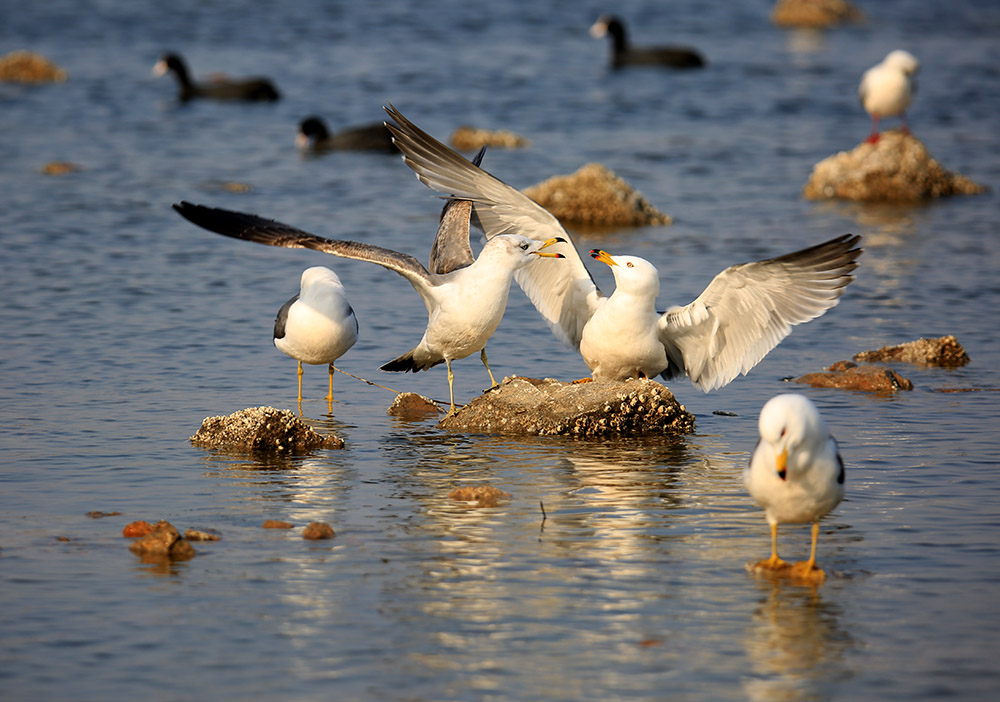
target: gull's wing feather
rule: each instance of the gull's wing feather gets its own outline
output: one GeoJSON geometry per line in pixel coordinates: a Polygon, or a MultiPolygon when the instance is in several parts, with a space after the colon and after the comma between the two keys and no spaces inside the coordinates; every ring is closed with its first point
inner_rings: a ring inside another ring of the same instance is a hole
{"type": "MultiPolygon", "coordinates": [[[[470,265],[475,261],[470,242],[470,222],[472,210],[472,202],[465,200],[449,199],[444,206],[440,218],[439,226],[430,252],[429,267],[433,273],[444,274],[470,265]]],[[[471,163],[479,167],[487,148],[484,144],[471,163]]]]}
{"type": "Polygon", "coordinates": [[[718,274],[696,300],[683,307],[673,307],[661,316],[658,323],[660,338],[666,349],[671,366],[662,374],[665,379],[686,373],[694,384],[706,392],[725,385],[739,374],[750,370],[791,331],[793,326],[816,318],[837,304],[845,286],[853,280],[852,272],[863,249],[855,248],[861,237],[848,234],[800,251],[776,258],[733,266],[718,274]]]}
{"type": "Polygon", "coordinates": [[[273,220],[268,220],[255,215],[181,202],[172,206],[179,214],[193,223],[210,231],[230,237],[278,247],[311,249],[345,258],[375,263],[395,272],[407,279],[428,304],[431,299],[431,292],[435,282],[434,278],[418,260],[411,256],[373,245],[350,241],[326,239],[273,220]]]}
{"type": "Polygon", "coordinates": [[[515,273],[515,279],[558,337],[577,348],[584,324],[590,317],[601,295],[568,234],[553,215],[522,193],[479,168],[416,126],[389,104],[385,109],[396,124],[387,123],[397,146],[403,154],[404,161],[424,184],[455,199],[471,201],[487,238],[506,233],[515,233],[541,241],[556,237],[565,238],[566,244],[554,244],[550,250],[564,255],[567,260],[556,267],[535,261],[515,273]]]}

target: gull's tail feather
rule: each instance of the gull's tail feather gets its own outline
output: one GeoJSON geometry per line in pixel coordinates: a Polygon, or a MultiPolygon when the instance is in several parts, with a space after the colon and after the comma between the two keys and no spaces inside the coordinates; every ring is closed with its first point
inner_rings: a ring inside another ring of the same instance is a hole
{"type": "Polygon", "coordinates": [[[438,358],[432,357],[425,353],[421,353],[418,346],[401,356],[380,366],[380,370],[392,372],[416,372],[429,369],[444,362],[444,358],[438,358]]]}

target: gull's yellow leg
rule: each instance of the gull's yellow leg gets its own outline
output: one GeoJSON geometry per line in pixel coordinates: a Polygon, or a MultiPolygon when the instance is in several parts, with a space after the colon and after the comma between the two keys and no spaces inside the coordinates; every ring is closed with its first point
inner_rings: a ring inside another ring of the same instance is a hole
{"type": "Polygon", "coordinates": [[[819,531],[819,522],[814,522],[812,526],[812,541],[809,561],[796,562],[792,567],[796,576],[816,582],[822,582],[825,578],[825,572],[816,566],[816,554],[819,531]]]}
{"type": "Polygon", "coordinates": [[[774,570],[783,569],[789,565],[778,556],[777,547],[777,531],[778,527],[777,523],[770,523],[772,552],[770,558],[764,560],[757,563],[754,567],[774,570]]]}
{"type": "Polygon", "coordinates": [[[495,380],[488,363],[486,351],[484,346],[481,352],[481,359],[490,377],[491,381],[491,388],[497,386],[498,384],[495,380]]]}
{"type": "Polygon", "coordinates": [[[329,388],[327,398],[328,404],[332,403],[333,395],[333,378],[335,370],[332,362],[329,366],[329,388]]]}
{"type": "Polygon", "coordinates": [[[451,366],[451,360],[446,358],[447,374],[449,385],[450,409],[446,416],[447,417],[452,415],[456,412],[454,400],[453,385],[453,378],[454,378],[451,366]]]}
{"type": "Polygon", "coordinates": [[[298,381],[298,405],[300,416],[302,411],[301,404],[302,406],[302,381],[303,373],[302,362],[298,361],[297,371],[298,381]]]}

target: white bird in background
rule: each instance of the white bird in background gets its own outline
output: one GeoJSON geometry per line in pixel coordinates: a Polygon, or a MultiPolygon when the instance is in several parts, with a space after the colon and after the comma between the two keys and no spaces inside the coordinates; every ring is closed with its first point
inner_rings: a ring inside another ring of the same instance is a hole
{"type": "Polygon", "coordinates": [[[560,266],[531,264],[515,272],[514,277],[559,339],[580,351],[596,381],[661,375],[666,379],[686,375],[705,392],[723,386],[752,368],[791,331],[791,327],[819,316],[837,304],[845,286],[851,282],[861,249],[854,247],[861,237],[848,235],[785,256],[731,267],[716,276],[700,296],[690,304],[659,313],[655,307],[660,278],[654,266],[640,257],[616,257],[595,249],[590,254],[611,267],[618,287],[608,298],[597,287],[563,227],[553,215],[519,191],[483,171],[417,127],[391,106],[385,108],[396,124],[387,124],[405,161],[428,187],[462,200],[470,200],[488,239],[507,233],[518,233],[543,242],[557,238],[566,242],[556,249],[568,259],[560,266]]]}
{"type": "Polygon", "coordinates": [[[447,365],[451,408],[448,415],[455,413],[451,361],[469,356],[478,350],[486,366],[485,345],[498,326],[504,313],[513,271],[532,263],[536,257],[562,258],[561,254],[540,251],[561,240],[538,241],[518,235],[499,236],[487,241],[480,254],[471,264],[445,273],[432,273],[411,256],[380,247],[357,242],[326,239],[278,222],[252,215],[182,202],[173,206],[181,215],[198,226],[226,236],[279,247],[312,249],[346,258],[372,262],[394,271],[407,279],[422,298],[428,311],[428,321],[422,340],[407,353],[381,366],[382,370],[404,372],[425,370],[443,362],[447,365]]]}
{"type": "Polygon", "coordinates": [[[772,398],[763,407],[758,422],[760,437],[743,476],[748,493],[763,508],[771,530],[772,552],[771,557],[759,562],[753,568],[780,571],[789,569],[792,574],[814,580],[821,580],[826,576],[815,564],[820,519],[836,507],[844,496],[845,469],[834,438],[830,434],[814,404],[804,396],[796,394],[782,394],[772,398]],[[797,524],[812,522],[812,544],[809,560],[789,565],[777,555],[777,527],[783,523],[797,524]]]}
{"type": "Polygon", "coordinates": [[[858,93],[861,104],[872,117],[872,131],[866,141],[875,144],[879,139],[878,125],[881,117],[900,115],[904,132],[910,132],[905,115],[917,90],[915,75],[919,70],[919,61],[909,52],[902,50],[894,50],[887,55],[883,61],[867,70],[862,76],[858,93]]]}
{"type": "Polygon", "coordinates": [[[329,390],[326,400],[332,407],[334,363],[357,342],[359,328],[355,313],[347,299],[344,287],[336,273],[325,267],[317,266],[306,269],[301,275],[300,292],[285,303],[279,310],[274,325],[273,342],[278,349],[298,361],[298,402],[301,409],[303,363],[316,365],[329,364],[329,390]]]}

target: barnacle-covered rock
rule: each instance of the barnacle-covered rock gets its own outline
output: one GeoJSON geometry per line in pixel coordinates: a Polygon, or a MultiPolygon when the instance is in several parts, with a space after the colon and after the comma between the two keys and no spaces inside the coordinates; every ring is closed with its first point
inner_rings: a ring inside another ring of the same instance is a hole
{"type": "Polygon", "coordinates": [[[569,383],[551,379],[508,377],[499,385],[471,401],[452,415],[441,420],[439,426],[451,430],[492,433],[543,435],[561,435],[585,437],[663,435],[687,434],[694,431],[695,419],[662,384],[647,379],[610,382],[569,383]]]}
{"type": "Polygon", "coordinates": [[[194,445],[238,452],[275,452],[299,454],[318,448],[344,448],[344,441],[337,437],[320,435],[288,410],[281,410],[271,407],[257,407],[244,409],[227,416],[206,417],[199,430],[189,439],[194,445]]]}

